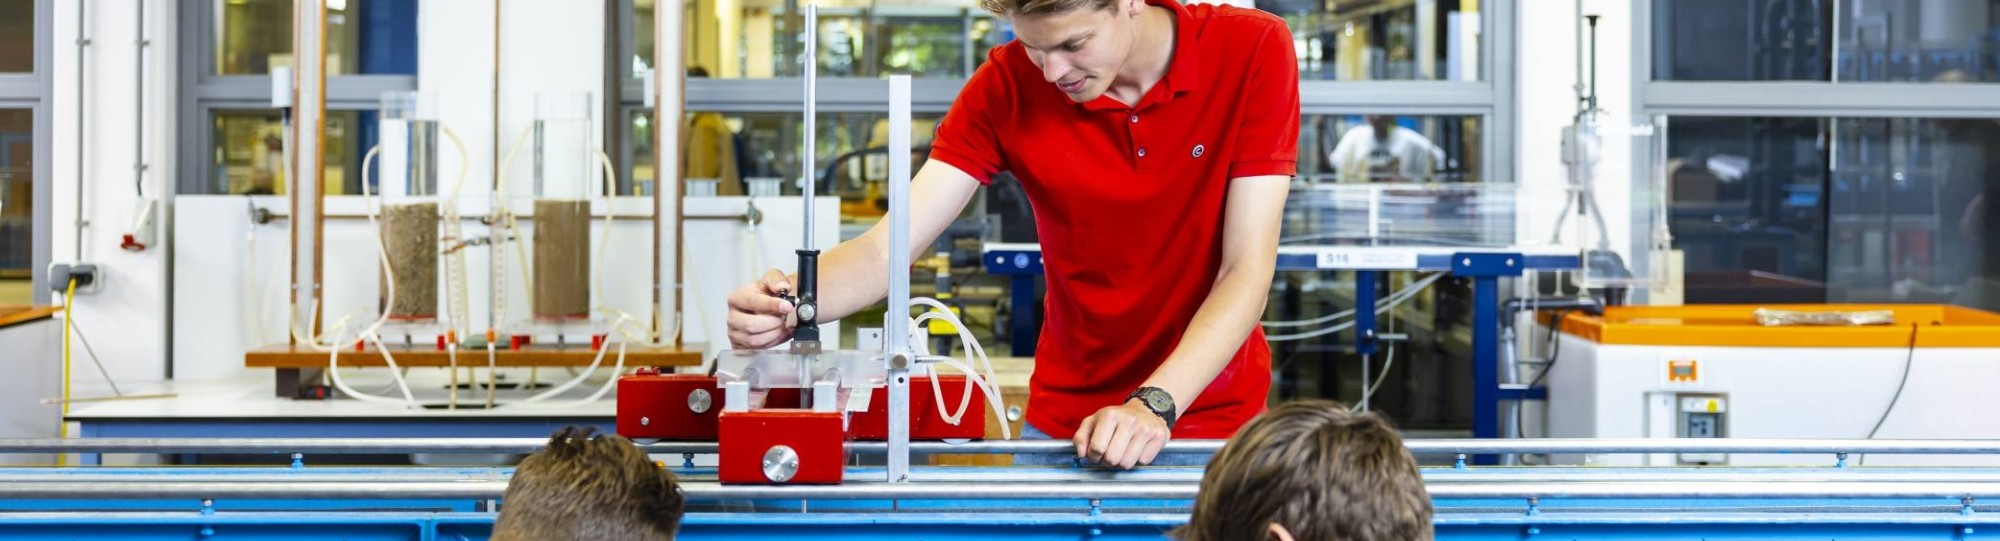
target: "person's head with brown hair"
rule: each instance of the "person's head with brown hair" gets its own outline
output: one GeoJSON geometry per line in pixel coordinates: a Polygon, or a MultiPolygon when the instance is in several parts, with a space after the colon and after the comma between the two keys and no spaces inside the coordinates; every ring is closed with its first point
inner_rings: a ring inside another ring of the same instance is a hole
{"type": "Polygon", "coordinates": [[[1087,103],[1111,90],[1115,81],[1139,89],[1155,70],[1163,72],[1173,52],[1175,12],[1167,8],[1149,5],[1146,0],[980,0],[980,7],[1009,21],[1029,60],[1042,71],[1042,77],[1076,103],[1087,103]]]}
{"type": "Polygon", "coordinates": [[[1190,523],[1175,533],[1181,541],[1255,540],[1378,541],[1432,540],[1432,506],[1415,461],[1388,420],[1376,413],[1354,413],[1335,401],[1309,400],[1282,404],[1257,417],[1233,436],[1213,457],[1202,479],[1190,523]]]}
{"type": "Polygon", "coordinates": [[[671,540],[675,537],[684,509],[685,499],[673,475],[651,459],[630,440],[613,434],[595,434],[596,427],[567,427],[554,432],[545,449],[521,461],[510,481],[502,502],[502,510],[494,526],[493,540],[671,540]]]}

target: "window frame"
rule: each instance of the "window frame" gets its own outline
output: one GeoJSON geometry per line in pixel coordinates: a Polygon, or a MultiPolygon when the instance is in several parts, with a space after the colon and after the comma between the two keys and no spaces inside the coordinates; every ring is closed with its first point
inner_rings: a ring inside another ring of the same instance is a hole
{"type": "Polygon", "coordinates": [[[31,115],[34,169],[29,173],[33,193],[30,208],[31,237],[30,262],[31,303],[46,304],[53,301],[52,292],[47,289],[47,276],[42,272],[52,260],[52,164],[52,118],[54,34],[54,0],[33,0],[34,9],[32,67],[30,72],[0,74],[0,109],[29,110],[31,115]]]}
{"type": "MultiPolygon", "coordinates": [[[[254,110],[282,111],[271,105],[271,78],[267,75],[218,75],[215,71],[215,12],[213,2],[178,2],[176,26],[184,44],[179,50],[177,64],[180,95],[176,120],[178,135],[176,188],[180,194],[211,194],[209,183],[215,172],[208,155],[212,148],[211,118],[217,111],[254,110]]],[[[394,74],[355,74],[351,75],[327,75],[326,80],[326,109],[330,112],[362,111],[378,109],[382,92],[417,90],[417,76],[394,74]]]]}
{"type": "MultiPolygon", "coordinates": [[[[1499,0],[1484,4],[1481,14],[1480,81],[1301,81],[1301,114],[1370,114],[1480,116],[1480,177],[1484,182],[1513,184],[1519,172],[1513,133],[1517,126],[1515,55],[1518,48],[1518,0],[1499,0]]],[[[801,112],[802,82],[797,76],[760,79],[689,79],[685,85],[686,112],[742,113],[801,112]]],[[[887,112],[887,104],[882,101],[884,79],[875,77],[821,77],[818,109],[822,112],[887,112]]],[[[967,78],[951,78],[922,78],[914,79],[912,113],[946,113],[967,78]]],[[[632,30],[637,10],[632,0],[610,0],[617,2],[619,62],[630,57],[636,43],[632,30]]],[[[623,77],[621,104],[642,106],[642,85],[636,78],[623,77]]],[[[622,129],[610,141],[627,148],[622,129]]],[[[627,174],[632,170],[629,158],[621,158],[620,168],[627,174]]],[[[679,78],[663,74],[662,81],[675,81],[679,78]]]]}
{"type": "MultiPolygon", "coordinates": [[[[1674,0],[1631,0],[1631,35],[1644,37],[1632,41],[1630,64],[1634,114],[1631,119],[1635,133],[1655,136],[1632,138],[1632,179],[1655,179],[1663,175],[1667,127],[1673,117],[1746,117],[1830,120],[1828,135],[1838,133],[1837,120],[1847,118],[2000,118],[2000,82],[1942,83],[1914,82],[1840,82],[1836,75],[1825,81],[1678,81],[1655,78],[1654,8],[1660,3],[1674,0]]],[[[1839,16],[1835,16],[1829,62],[1840,52],[1839,16]]],[[[1636,247],[1652,244],[1646,232],[1634,227],[1631,240],[1636,247]]],[[[1827,235],[1824,253],[1832,254],[1834,235],[1827,235]]],[[[1834,0],[1836,14],[1852,0],[1834,0]]],[[[1826,226],[1832,227],[1833,214],[1825,214],[1826,226]]]]}

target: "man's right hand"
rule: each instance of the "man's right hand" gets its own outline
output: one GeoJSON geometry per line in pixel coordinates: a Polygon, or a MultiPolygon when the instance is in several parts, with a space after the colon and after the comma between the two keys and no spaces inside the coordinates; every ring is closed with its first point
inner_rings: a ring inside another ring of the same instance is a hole
{"type": "Polygon", "coordinates": [[[748,350],[767,349],[790,340],[797,322],[792,317],[795,307],[783,297],[792,293],[791,280],[781,271],[772,269],[756,282],[737,288],[728,298],[729,313],[727,319],[728,335],[733,349],[748,350]]]}

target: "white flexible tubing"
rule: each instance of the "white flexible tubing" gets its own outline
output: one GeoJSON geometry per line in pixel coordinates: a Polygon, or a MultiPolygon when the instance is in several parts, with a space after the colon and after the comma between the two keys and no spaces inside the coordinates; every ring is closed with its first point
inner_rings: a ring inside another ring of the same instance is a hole
{"type": "Polygon", "coordinates": [[[1373,383],[1364,387],[1362,397],[1360,401],[1364,408],[1370,407],[1370,400],[1373,395],[1385,381],[1395,361],[1395,342],[1388,343],[1385,364],[1380,374],[1378,374],[1373,383]]]}
{"type": "MultiPolygon", "coordinates": [[[[465,256],[462,249],[444,254],[442,240],[439,247],[446,269],[446,290],[448,295],[445,325],[451,335],[445,341],[451,384],[447,399],[449,409],[456,410],[458,405],[458,358],[457,341],[470,332],[470,319],[468,281],[465,275],[465,256]]],[[[458,206],[469,170],[469,157],[460,138],[447,125],[439,124],[440,130],[451,143],[460,159],[459,170],[449,196],[443,203],[444,237],[461,243],[464,237],[458,206]]]]}
{"type": "MultiPolygon", "coordinates": [[[[931,371],[934,396],[939,404],[939,414],[950,424],[957,426],[969,406],[971,385],[976,385],[983,389],[997,388],[997,382],[989,381],[982,377],[968,366],[951,357],[945,356],[930,355],[918,357],[919,361],[928,361],[949,365],[965,373],[968,379],[967,392],[962,397],[959,411],[955,416],[944,410],[941,383],[938,382],[936,369],[931,371]]],[[[1002,413],[1004,406],[997,392],[987,392],[987,405],[995,412],[1001,428],[1003,440],[1012,439],[1011,430],[1002,413]]]]}
{"type": "Polygon", "coordinates": [[[378,144],[367,152],[362,163],[361,178],[361,189],[364,200],[364,209],[378,246],[378,255],[386,292],[382,311],[378,318],[358,336],[364,340],[372,338],[406,400],[409,408],[416,409],[421,407],[415,400],[412,391],[398,369],[392,355],[377,333],[380,327],[387,322],[394,307],[396,290],[393,271],[376,214],[380,206],[374,205],[369,190],[369,167],[381,148],[378,144]]]}
{"type": "MultiPolygon", "coordinates": [[[[1303,327],[1332,322],[1339,319],[1355,315],[1358,310],[1351,309],[1307,320],[1259,322],[1261,326],[1268,328],[1303,327]]],[[[1444,275],[1441,273],[1435,273],[1417,282],[1428,286],[1444,275]]],[[[1409,289],[1406,285],[1406,288],[1390,295],[1391,298],[1409,289]]],[[[1382,306],[1388,299],[1377,300],[1377,307],[1382,306]]]]}
{"type": "MultiPolygon", "coordinates": [[[[603,171],[605,203],[605,213],[603,230],[598,243],[596,268],[591,277],[591,294],[596,297],[596,305],[601,309],[609,307],[603,287],[605,270],[608,260],[608,247],[611,236],[615,211],[615,169],[605,153],[600,149],[594,153],[603,171]]],[[[589,205],[586,200],[586,210],[589,205]]]]}
{"type": "Polygon", "coordinates": [[[973,385],[977,385],[983,390],[986,386],[979,374],[950,356],[930,355],[918,357],[919,359],[946,364],[958,369],[968,377],[968,385],[961,395],[961,399],[955,412],[946,408],[939,372],[933,368],[928,370],[934,398],[941,416],[948,424],[955,426],[959,425],[964,414],[969,409],[973,385]]]}
{"type": "MultiPolygon", "coordinates": [[[[986,355],[980,343],[970,334],[969,330],[949,308],[938,301],[930,298],[917,297],[910,299],[911,304],[930,307],[936,311],[924,313],[919,319],[936,314],[933,318],[943,320],[953,325],[955,330],[966,347],[969,355],[974,356],[968,358],[968,365],[975,358],[982,363],[987,380],[996,380],[990,360],[986,355]]],[[[913,331],[919,327],[912,326],[913,331]]]]}
{"type": "MultiPolygon", "coordinates": [[[[927,322],[934,319],[942,320],[952,324],[967,350],[969,358],[966,364],[962,365],[953,360],[950,364],[966,372],[970,384],[978,384],[986,392],[989,404],[997,418],[1002,419],[1000,425],[1004,439],[1012,439],[1010,427],[1004,420],[1004,409],[990,359],[976,339],[970,333],[968,328],[944,305],[936,299],[918,297],[910,299],[910,304],[929,307],[934,309],[915,318],[911,327],[913,335],[927,322]],[[985,371],[983,377],[971,364],[975,360],[982,364],[985,371]]],[[[943,410],[941,386],[933,369],[933,385],[939,399],[940,415],[948,413],[943,410]]],[[[967,388],[965,397],[961,401],[959,416],[963,415],[968,403],[971,389],[967,388]]],[[[947,420],[957,424],[952,418],[957,416],[948,416],[947,420]]]]}
{"type": "MultiPolygon", "coordinates": [[[[331,344],[323,346],[319,343],[324,336],[308,334],[287,322],[288,330],[295,342],[302,344],[317,352],[327,352],[331,344]]],[[[318,307],[319,301],[316,297],[311,305],[310,310],[311,316],[308,323],[308,328],[316,327],[319,319],[319,312],[318,307]]],[[[347,316],[343,316],[344,321],[347,316]]]]}
{"type": "MultiPolygon", "coordinates": [[[[581,384],[589,378],[600,365],[610,348],[608,344],[599,347],[598,352],[592,363],[577,376],[558,386],[523,399],[518,403],[531,403],[538,402],[563,393],[581,384]]],[[[627,341],[619,340],[619,352],[612,376],[598,391],[589,397],[575,402],[569,405],[581,405],[597,399],[607,392],[615,383],[624,366],[627,341]]],[[[633,321],[629,316],[623,316],[612,324],[612,327],[624,331],[621,326],[633,321]]]]}
{"type": "MultiPolygon", "coordinates": [[[[1413,284],[1393,294],[1388,298],[1378,302],[1375,310],[1375,314],[1381,314],[1412,298],[1443,275],[1439,274],[1413,284]]],[[[1356,325],[1357,321],[1349,321],[1344,323],[1320,329],[1293,334],[1275,335],[1266,336],[1266,340],[1272,342],[1293,341],[1306,339],[1335,333],[1349,329],[1356,325]]]]}
{"type": "MultiPolygon", "coordinates": [[[[945,402],[936,369],[930,370],[933,390],[941,415],[949,424],[957,425],[969,405],[972,388],[968,387],[963,393],[956,413],[952,413],[944,409],[945,402]]],[[[919,352],[920,358],[946,362],[967,375],[970,381],[982,381],[979,372],[967,364],[975,362],[976,355],[971,347],[967,347],[968,363],[959,363],[949,355],[949,351],[939,354],[931,354],[925,345],[919,352]]],[[[935,315],[939,312],[927,312],[913,319],[911,325],[912,329],[919,329],[932,320],[945,320],[935,315]]],[[[985,385],[981,385],[982,389],[987,391],[988,395],[994,394],[995,390],[985,385]]],[[[914,335],[911,342],[916,342],[914,335]]],[[[913,335],[919,334],[913,331],[913,335]]]]}
{"type": "MultiPolygon", "coordinates": [[[[350,387],[340,375],[337,359],[340,347],[329,348],[329,368],[328,373],[335,388],[348,397],[365,402],[391,404],[411,408],[416,407],[414,401],[363,393],[350,387]]],[[[334,326],[333,336],[337,339],[346,326],[346,317],[334,326]]],[[[392,375],[396,371],[392,368],[392,375]]]]}
{"type": "MultiPolygon", "coordinates": [[[[446,327],[459,338],[470,332],[470,316],[464,255],[461,250],[443,255],[446,267],[447,293],[446,327]]],[[[443,203],[445,235],[455,241],[462,241],[463,234],[458,206],[465,181],[469,173],[469,157],[459,137],[447,126],[440,123],[440,130],[452,144],[460,159],[460,167],[449,196],[443,203]]],[[[455,371],[455,353],[452,358],[455,371]]]]}
{"type": "Polygon", "coordinates": [[[410,409],[422,409],[415,399],[411,389],[389,350],[378,333],[371,332],[368,338],[372,338],[391,372],[392,377],[401,391],[410,409]]]}

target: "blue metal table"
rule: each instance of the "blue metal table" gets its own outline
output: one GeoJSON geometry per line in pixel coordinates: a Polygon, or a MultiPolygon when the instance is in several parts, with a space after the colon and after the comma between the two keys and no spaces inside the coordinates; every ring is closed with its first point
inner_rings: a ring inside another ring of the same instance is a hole
{"type": "MultiPolygon", "coordinates": [[[[1509,401],[1546,399],[1545,389],[1500,384],[1500,279],[1518,277],[1529,271],[1570,270],[1582,268],[1581,251],[1556,247],[1468,248],[1327,246],[1285,246],[1278,248],[1277,270],[1298,272],[1353,271],[1357,285],[1356,306],[1374,306],[1376,287],[1384,271],[1444,272],[1473,280],[1474,437],[1489,438],[1499,437],[1499,403],[1509,401]]],[[[1014,313],[1011,344],[1016,356],[1031,356],[1040,330],[1032,308],[1037,305],[1035,279],[1044,272],[1039,244],[989,244],[981,258],[988,274],[1011,276],[1014,313]]],[[[1375,312],[1356,309],[1357,354],[1373,354],[1378,346],[1375,312]]]]}

